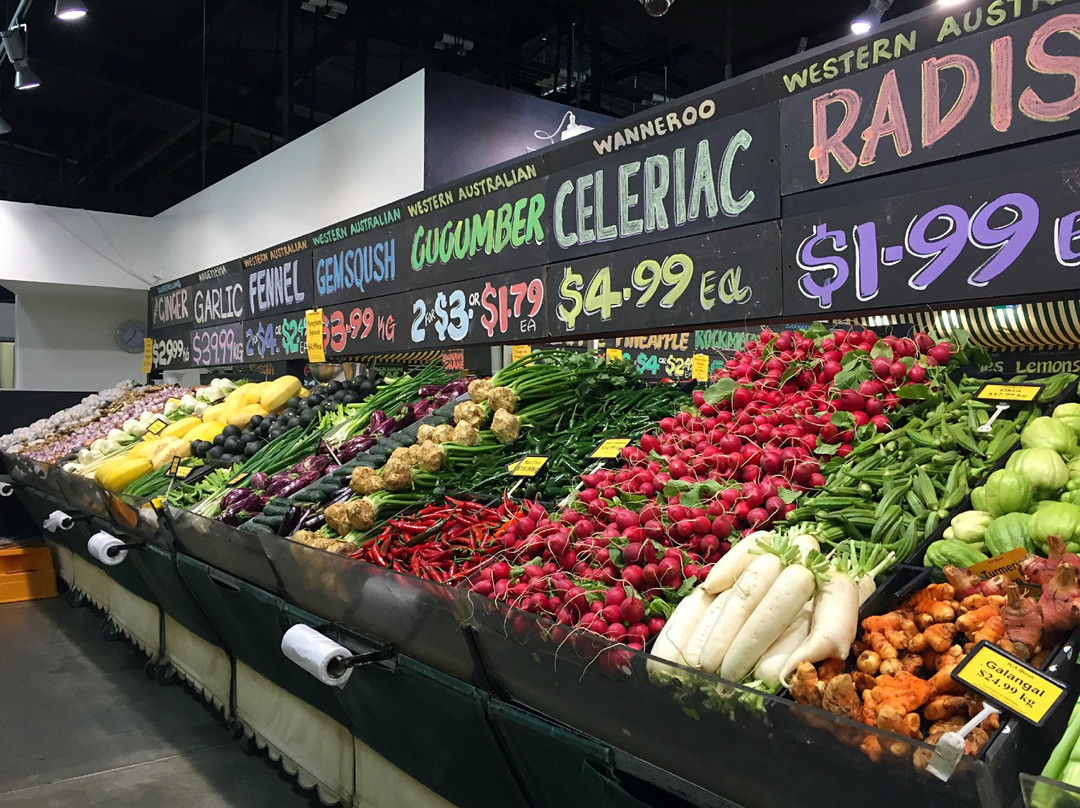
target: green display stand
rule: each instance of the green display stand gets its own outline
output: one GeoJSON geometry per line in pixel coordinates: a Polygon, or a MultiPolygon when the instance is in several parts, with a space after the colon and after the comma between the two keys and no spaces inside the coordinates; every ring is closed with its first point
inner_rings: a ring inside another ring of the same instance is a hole
{"type": "Polygon", "coordinates": [[[167,614],[183,626],[201,638],[219,647],[223,647],[223,642],[210,621],[180,576],[174,556],[155,546],[147,544],[143,549],[129,553],[126,563],[130,563],[153,593],[156,601],[167,614]]]}
{"type": "Polygon", "coordinates": [[[132,557],[137,554],[147,552],[146,548],[129,550],[128,555],[124,562],[114,566],[104,565],[90,555],[87,545],[89,538],[97,532],[103,530],[125,541],[138,541],[124,534],[113,525],[93,517],[89,522],[78,522],[69,532],[72,543],[72,550],[90,563],[102,570],[115,582],[133,594],[151,603],[158,603],[154,592],[132,562],[132,557]]]}
{"type": "MultiPolygon", "coordinates": [[[[345,713],[330,687],[320,682],[285,657],[279,646],[284,633],[297,620],[287,621],[282,600],[235,577],[182,554],[177,554],[177,569],[181,578],[206,616],[228,652],[274,683],[347,727],[351,726],[345,713]]],[[[322,621],[304,611],[304,622],[318,626],[322,621]]]]}
{"type": "Polygon", "coordinates": [[[524,797],[508,759],[486,715],[488,696],[478,689],[406,657],[397,657],[395,669],[375,663],[355,668],[345,688],[334,689],[351,721],[356,736],[390,762],[459,808],[496,808],[530,804],[524,797]]]}
{"type": "MultiPolygon", "coordinates": [[[[32,523],[40,527],[48,515],[57,509],[74,514],[70,506],[39,491],[22,486],[15,486],[15,496],[23,507],[32,523]]],[[[57,530],[48,535],[60,544],[75,552],[75,544],[81,540],[83,553],[86,553],[86,542],[81,533],[76,538],[71,535],[74,531],[57,530]]]]}
{"type": "Polygon", "coordinates": [[[610,749],[600,742],[502,702],[492,702],[490,706],[491,719],[510,750],[514,765],[520,773],[536,808],[646,808],[651,804],[631,795],[614,775],[610,749]]]}

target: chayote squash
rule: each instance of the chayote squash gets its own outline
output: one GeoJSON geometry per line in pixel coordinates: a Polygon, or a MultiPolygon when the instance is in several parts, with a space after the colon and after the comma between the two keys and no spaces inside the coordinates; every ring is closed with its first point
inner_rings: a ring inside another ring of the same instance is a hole
{"type": "Polygon", "coordinates": [[[1080,437],[1080,403],[1067,403],[1056,406],[1052,413],[1053,418],[1060,421],[1071,428],[1078,437],[1080,437]]]}
{"type": "Polygon", "coordinates": [[[942,534],[944,539],[955,539],[969,543],[978,543],[983,541],[985,532],[994,518],[991,514],[983,511],[969,510],[960,513],[953,517],[949,525],[942,534]]]}
{"type": "Polygon", "coordinates": [[[1050,449],[1069,458],[1077,452],[1077,434],[1065,423],[1061,420],[1045,416],[1040,416],[1031,421],[1023,430],[1021,434],[1021,444],[1025,449],[1038,448],[1050,449]]]}
{"type": "Polygon", "coordinates": [[[1053,495],[1067,484],[1069,477],[1069,470],[1065,462],[1057,452],[1047,448],[1030,448],[1016,451],[1009,458],[1006,464],[1006,470],[1022,473],[1034,485],[1036,496],[1048,496],[1053,495]]]}
{"type": "Polygon", "coordinates": [[[1041,548],[1046,548],[1048,536],[1059,536],[1066,544],[1080,541],[1080,506],[1065,502],[1055,502],[1039,508],[1031,517],[1028,526],[1032,540],[1041,548]]]}
{"type": "Polygon", "coordinates": [[[986,511],[985,490],[984,486],[979,486],[971,490],[970,498],[972,507],[974,510],[986,511]]]}
{"type": "Polygon", "coordinates": [[[1032,502],[1033,486],[1030,480],[1019,472],[1002,469],[991,473],[984,485],[986,511],[994,517],[1009,513],[1027,511],[1032,502]]]}
{"type": "Polygon", "coordinates": [[[926,551],[924,559],[924,566],[943,568],[949,565],[953,565],[963,568],[969,567],[982,561],[986,561],[989,557],[978,549],[978,546],[954,539],[941,539],[930,544],[926,551]]]}
{"type": "Polygon", "coordinates": [[[1030,536],[1029,525],[1032,515],[1025,513],[1014,512],[1003,515],[994,519],[986,530],[984,536],[987,551],[993,556],[997,556],[1019,547],[1030,547],[1030,536]]]}

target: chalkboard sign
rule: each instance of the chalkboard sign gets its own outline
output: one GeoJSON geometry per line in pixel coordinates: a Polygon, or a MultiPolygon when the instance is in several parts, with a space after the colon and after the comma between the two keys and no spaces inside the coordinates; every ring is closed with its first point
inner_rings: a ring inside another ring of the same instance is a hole
{"type": "Polygon", "coordinates": [[[306,356],[306,321],[304,310],[243,321],[242,325],[244,357],[246,362],[278,361],[306,356]]]}
{"type": "Polygon", "coordinates": [[[245,278],[238,273],[238,261],[212,269],[200,274],[210,276],[194,287],[192,301],[193,321],[196,326],[201,327],[231,321],[239,321],[245,316],[246,287],[245,278]]]}
{"type": "Polygon", "coordinates": [[[375,229],[315,248],[311,264],[314,274],[313,288],[317,305],[324,306],[380,296],[404,290],[410,280],[403,225],[375,229]]]}
{"type": "Polygon", "coordinates": [[[772,317],[781,313],[779,254],[780,242],[778,225],[770,222],[615,252],[551,266],[548,273],[549,299],[548,323],[553,334],[563,336],[606,333],[613,334],[665,329],[675,325],[696,325],[772,317]]]}
{"type": "MultiPolygon", "coordinates": [[[[946,42],[918,57],[884,61],[879,67],[781,101],[780,126],[783,134],[782,191],[786,194],[1078,129],[1080,119],[1080,13],[1058,13],[1037,16],[1009,25],[1006,37],[998,26],[1010,16],[1011,4],[997,3],[969,18],[969,25],[977,19],[989,27],[957,43],[945,23],[941,27],[946,42]]],[[[888,47],[901,51],[914,42],[914,33],[909,39],[898,35],[888,47]]],[[[842,64],[835,57],[829,67],[837,72],[842,64]]],[[[853,51],[847,61],[858,58],[853,51]]]]}
{"type": "Polygon", "coordinates": [[[191,331],[186,327],[181,327],[166,328],[157,330],[152,339],[152,365],[154,370],[173,370],[191,367],[192,363],[191,338],[191,331]]]}
{"type": "MultiPolygon", "coordinates": [[[[711,108],[714,118],[657,140],[647,139],[640,145],[619,150],[550,177],[548,185],[553,231],[549,252],[552,262],[705,232],[720,230],[779,217],[780,209],[778,186],[778,105],[774,103],[722,118],[711,108]]],[[[650,134],[637,132],[637,138],[650,134]]]]}
{"type": "Polygon", "coordinates": [[[983,179],[957,186],[938,189],[797,217],[783,222],[785,315],[817,315],[846,311],[897,308],[990,298],[1002,298],[1079,289],[1080,249],[1080,162],[983,179]]]}
{"type": "Polygon", "coordinates": [[[250,318],[307,308],[312,305],[313,292],[310,242],[306,237],[243,258],[240,263],[245,271],[245,297],[246,315],[250,318]]]}
{"type": "Polygon", "coordinates": [[[244,361],[243,329],[240,322],[224,324],[194,331],[191,335],[191,364],[196,367],[206,367],[239,363],[244,361]]]}
{"type": "Polygon", "coordinates": [[[185,286],[178,280],[162,286],[167,290],[159,293],[151,292],[149,306],[149,321],[152,329],[162,329],[192,322],[193,316],[193,290],[191,286],[185,286]]]}

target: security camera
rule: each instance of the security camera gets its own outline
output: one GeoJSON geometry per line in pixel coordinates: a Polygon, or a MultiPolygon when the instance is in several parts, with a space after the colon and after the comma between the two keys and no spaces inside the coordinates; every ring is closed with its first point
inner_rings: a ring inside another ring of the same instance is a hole
{"type": "Polygon", "coordinates": [[[673,4],[675,0],[640,0],[642,7],[649,16],[656,17],[661,17],[668,11],[673,4]]]}

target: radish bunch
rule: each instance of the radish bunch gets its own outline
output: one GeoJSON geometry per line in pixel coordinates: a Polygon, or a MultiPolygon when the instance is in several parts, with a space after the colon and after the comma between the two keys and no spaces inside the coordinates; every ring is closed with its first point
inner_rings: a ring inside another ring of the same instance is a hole
{"type": "Polygon", "coordinates": [[[507,557],[470,581],[472,590],[556,621],[564,630],[577,629],[640,649],[661,630],[673,607],[686,597],[741,536],[782,523],[798,498],[825,484],[820,458],[848,456],[857,442],[893,428],[887,413],[898,411],[905,400],[929,396],[927,368],[948,363],[954,349],[924,334],[880,339],[871,330],[831,332],[818,325],[806,332],[764,330],[713,376],[714,385],[693,395],[693,407],[664,418],[635,445],[624,447],[619,468],[599,468],[581,476],[582,486],[571,505],[552,515],[537,505],[504,538],[507,557]]]}

